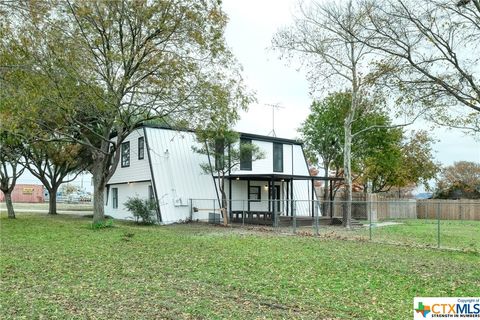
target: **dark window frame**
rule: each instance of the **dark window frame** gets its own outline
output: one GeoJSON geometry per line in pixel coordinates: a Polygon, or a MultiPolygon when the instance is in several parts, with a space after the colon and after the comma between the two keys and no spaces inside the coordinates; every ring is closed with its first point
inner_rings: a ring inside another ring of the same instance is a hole
{"type": "Polygon", "coordinates": [[[138,138],[138,160],[143,160],[145,155],[145,140],[143,136],[138,138]]]}
{"type": "Polygon", "coordinates": [[[216,139],[215,142],[215,169],[216,171],[225,169],[225,140],[223,139],[216,139]]]}
{"type": "Polygon", "coordinates": [[[118,188],[112,188],[112,208],[114,209],[118,209],[118,188]]]}
{"type": "MultiPolygon", "coordinates": [[[[240,170],[248,171],[252,171],[252,152],[248,152],[248,154],[240,154],[240,170]]],[[[250,144],[254,143],[252,141],[252,139],[245,138],[241,138],[240,141],[240,147],[241,149],[241,145],[246,143],[250,144]]]]}
{"type": "Polygon", "coordinates": [[[261,187],[259,186],[250,186],[248,192],[248,200],[251,202],[261,202],[261,187]],[[252,199],[251,197],[252,195],[256,195],[256,199],[252,199]],[[252,190],[252,189],[254,189],[253,193],[252,190]]]}
{"type": "Polygon", "coordinates": [[[149,200],[154,201],[155,199],[154,193],[153,191],[153,187],[154,186],[150,185],[148,187],[148,194],[149,200]]]}
{"type": "Polygon", "coordinates": [[[283,144],[274,142],[273,145],[272,160],[273,158],[273,172],[283,172],[284,170],[283,148],[283,144]],[[281,162],[277,162],[278,158],[280,158],[281,162]],[[277,164],[280,164],[280,167],[277,166],[277,164]]]}
{"type": "Polygon", "coordinates": [[[130,142],[128,141],[121,143],[121,167],[129,167],[130,165],[130,142]]]}

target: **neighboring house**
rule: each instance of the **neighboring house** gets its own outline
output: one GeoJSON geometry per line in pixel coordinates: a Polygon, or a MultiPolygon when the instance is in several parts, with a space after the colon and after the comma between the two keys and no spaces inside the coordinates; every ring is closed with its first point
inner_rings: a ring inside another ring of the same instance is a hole
{"type": "MultiPolygon", "coordinates": [[[[212,210],[218,213],[219,196],[217,181],[213,175],[204,173],[200,165],[206,163],[214,165],[215,160],[193,151],[192,146],[199,146],[194,133],[155,126],[146,125],[138,128],[127,137],[120,147],[121,156],[117,169],[107,185],[106,213],[116,218],[127,219],[133,217],[124,206],[129,197],[152,198],[159,205],[157,214],[159,222],[168,224],[191,219],[207,219],[212,210]]],[[[244,161],[227,176],[226,191],[231,201],[228,210],[230,217],[234,219],[239,217],[239,212],[253,212],[258,216],[263,214],[263,219],[270,218],[273,211],[286,216],[292,216],[292,207],[298,215],[313,216],[313,205],[312,200],[316,200],[313,184],[314,180],[321,180],[321,177],[311,177],[301,144],[297,141],[253,134],[240,133],[240,143],[255,143],[265,154],[265,158],[257,161],[244,161]],[[292,199],[300,201],[293,203],[292,199]]]]}

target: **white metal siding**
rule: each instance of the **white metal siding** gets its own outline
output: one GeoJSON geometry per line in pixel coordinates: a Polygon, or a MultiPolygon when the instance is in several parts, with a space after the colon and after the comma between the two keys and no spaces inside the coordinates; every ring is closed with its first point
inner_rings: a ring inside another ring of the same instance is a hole
{"type": "MultiPolygon", "coordinates": [[[[148,187],[153,182],[127,183],[135,181],[152,180],[148,158],[150,153],[153,175],[163,223],[172,223],[188,219],[190,215],[190,208],[189,199],[218,199],[212,176],[203,172],[199,164],[208,163],[208,158],[193,151],[192,146],[199,146],[193,133],[156,128],[146,128],[145,153],[143,160],[138,160],[138,137],[143,136],[143,129],[136,130],[125,140],[130,142],[131,161],[129,167],[121,168],[120,163],[114,175],[109,182],[111,188],[118,187],[118,209],[112,209],[112,194],[110,190],[106,213],[117,218],[132,218],[131,214],[125,210],[123,204],[129,197],[138,196],[144,198],[148,198],[148,187]]],[[[273,172],[273,142],[252,140],[265,152],[265,159],[252,162],[252,170],[237,170],[234,174],[250,174],[267,175],[272,174],[299,175],[308,176],[309,172],[301,146],[296,144],[283,144],[284,170],[281,174],[273,172]]],[[[232,182],[232,210],[243,210],[243,202],[234,200],[248,200],[247,181],[236,180],[232,182]]],[[[250,186],[260,186],[262,202],[250,202],[250,209],[257,211],[268,211],[268,189],[264,187],[268,181],[251,181],[250,186]]],[[[311,200],[311,182],[298,180],[293,182],[294,190],[294,200],[311,200]]],[[[311,201],[297,202],[296,208],[298,215],[310,215],[311,201]]],[[[281,198],[285,200],[286,184],[281,192],[281,198]]],[[[207,203],[213,208],[216,204],[210,201],[207,203]]],[[[282,184],[277,181],[276,185],[282,184]]],[[[208,212],[203,213],[207,216],[208,212]]]]}
{"type": "MultiPolygon", "coordinates": [[[[138,183],[128,183],[116,184],[110,185],[110,189],[108,195],[108,201],[105,207],[105,213],[117,219],[133,219],[133,215],[124,207],[124,203],[131,197],[138,197],[142,199],[148,199],[149,195],[149,186],[151,186],[151,182],[142,182],[138,183]],[[113,195],[112,188],[118,188],[118,208],[113,208],[113,195]]],[[[107,196],[107,193],[104,194],[107,196]]]]}
{"type": "Polygon", "coordinates": [[[208,163],[208,157],[204,155],[199,154],[192,150],[192,146],[196,145],[199,146],[193,133],[154,128],[146,128],[148,143],[156,189],[157,196],[158,196],[163,223],[171,223],[188,219],[190,212],[189,199],[217,199],[212,176],[203,172],[200,166],[203,163],[208,163]]]}
{"type": "MultiPolygon", "coordinates": [[[[130,166],[121,168],[121,157],[115,172],[111,179],[107,182],[110,184],[127,182],[140,181],[151,180],[151,176],[150,172],[148,156],[146,146],[144,152],[144,158],[140,160],[138,158],[138,138],[143,136],[143,129],[137,129],[130,134],[125,140],[130,142],[130,166]]],[[[119,150],[121,152],[121,146],[119,150]]]]}
{"type": "MultiPolygon", "coordinates": [[[[239,170],[239,168],[235,168],[231,173],[238,174],[292,174],[292,160],[295,164],[295,162],[301,160],[300,164],[296,164],[297,166],[301,165],[305,166],[305,161],[303,157],[303,153],[300,154],[302,158],[295,157],[292,159],[292,147],[294,152],[298,152],[297,147],[300,147],[300,153],[302,148],[298,145],[294,145],[286,143],[283,144],[283,172],[273,172],[273,142],[264,141],[252,140],[252,143],[258,146],[260,150],[264,152],[265,158],[258,160],[252,162],[252,170],[239,170]]],[[[308,175],[308,169],[307,172],[308,175]]]]}

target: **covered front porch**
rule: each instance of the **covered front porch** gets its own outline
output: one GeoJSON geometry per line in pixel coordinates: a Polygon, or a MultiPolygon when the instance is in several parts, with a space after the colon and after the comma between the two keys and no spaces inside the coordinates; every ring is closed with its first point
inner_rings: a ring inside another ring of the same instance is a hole
{"type": "Polygon", "coordinates": [[[291,224],[293,219],[299,226],[312,224],[313,219],[317,217],[320,224],[331,224],[333,220],[333,209],[322,210],[321,201],[317,198],[315,190],[315,181],[324,181],[329,190],[329,201],[333,201],[333,183],[342,179],[337,178],[297,175],[273,174],[262,175],[254,174],[230,174],[227,179],[228,207],[229,220],[234,223],[241,223],[278,226],[291,224]]]}

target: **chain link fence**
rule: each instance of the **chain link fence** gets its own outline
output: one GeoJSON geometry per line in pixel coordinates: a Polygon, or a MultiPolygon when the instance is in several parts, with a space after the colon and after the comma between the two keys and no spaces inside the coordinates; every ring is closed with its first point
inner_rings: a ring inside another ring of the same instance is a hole
{"type": "Polygon", "coordinates": [[[229,224],[234,227],[245,227],[281,233],[306,235],[340,239],[368,241],[392,244],[480,252],[480,201],[446,200],[418,200],[354,201],[350,202],[342,201],[280,200],[264,200],[260,201],[238,200],[228,201],[226,210],[221,210],[220,202],[215,199],[190,199],[190,220],[215,224],[223,224],[223,211],[228,217],[229,224]],[[344,214],[351,205],[352,219],[350,228],[345,228],[344,214]]]}

